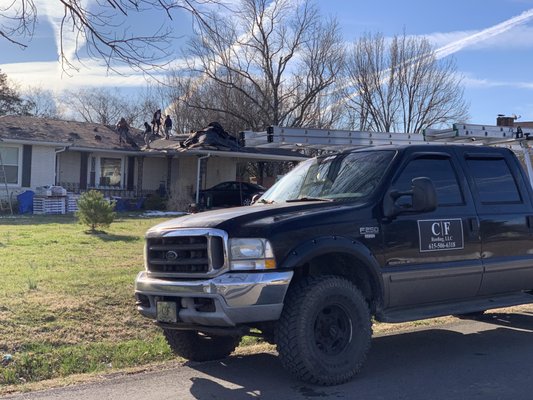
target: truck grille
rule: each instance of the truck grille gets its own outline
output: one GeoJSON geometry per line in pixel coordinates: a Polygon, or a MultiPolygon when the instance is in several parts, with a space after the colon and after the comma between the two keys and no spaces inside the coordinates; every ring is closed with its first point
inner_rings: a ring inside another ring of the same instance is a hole
{"type": "Polygon", "coordinates": [[[196,235],[177,235],[173,231],[172,236],[168,235],[163,237],[151,237],[147,238],[147,270],[155,275],[168,276],[197,275],[195,276],[211,275],[219,271],[224,265],[224,238],[207,233],[196,235]]]}

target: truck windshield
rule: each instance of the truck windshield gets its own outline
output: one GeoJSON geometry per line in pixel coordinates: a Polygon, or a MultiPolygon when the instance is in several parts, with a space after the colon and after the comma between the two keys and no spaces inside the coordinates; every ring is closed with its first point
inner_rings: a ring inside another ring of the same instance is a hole
{"type": "Polygon", "coordinates": [[[383,176],[395,153],[392,149],[382,151],[376,151],[345,153],[329,156],[314,158],[303,162],[286,175],[266,192],[257,203],[276,203],[288,201],[306,201],[349,200],[365,198],[371,195],[383,176]]]}

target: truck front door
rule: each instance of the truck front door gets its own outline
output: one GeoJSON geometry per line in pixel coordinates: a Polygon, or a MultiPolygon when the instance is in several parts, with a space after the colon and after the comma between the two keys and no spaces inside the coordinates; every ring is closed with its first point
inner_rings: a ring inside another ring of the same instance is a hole
{"type": "MultiPolygon", "coordinates": [[[[438,206],[434,212],[416,213],[405,212],[383,223],[384,243],[384,282],[388,287],[388,307],[398,307],[474,297],[479,289],[482,275],[481,248],[478,220],[466,179],[456,159],[447,150],[430,153],[412,153],[400,167],[392,182],[392,187],[401,191],[410,191],[412,178],[428,176],[436,187],[438,206]]],[[[403,200],[409,207],[410,197],[403,200]]],[[[396,201],[402,205],[402,197],[396,201]]]]}

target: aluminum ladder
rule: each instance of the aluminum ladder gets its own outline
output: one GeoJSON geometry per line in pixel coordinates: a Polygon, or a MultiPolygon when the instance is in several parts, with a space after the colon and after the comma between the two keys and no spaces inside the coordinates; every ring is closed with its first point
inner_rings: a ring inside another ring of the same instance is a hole
{"type": "Polygon", "coordinates": [[[11,202],[10,194],[8,185],[7,181],[7,177],[3,160],[2,156],[2,152],[0,148],[0,183],[3,183],[3,187],[5,191],[7,206],[7,208],[4,203],[0,197],[0,211],[4,211],[9,210],[12,216],[13,214],[13,208],[11,202]]]}

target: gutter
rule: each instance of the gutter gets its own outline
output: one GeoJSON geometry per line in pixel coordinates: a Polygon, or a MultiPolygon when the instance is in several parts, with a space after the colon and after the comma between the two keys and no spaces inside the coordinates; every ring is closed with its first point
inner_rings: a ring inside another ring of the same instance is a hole
{"type": "MultiPolygon", "coordinates": [[[[119,150],[111,149],[91,148],[87,147],[69,146],[68,149],[72,151],[78,151],[96,153],[105,153],[122,154],[137,155],[141,155],[145,156],[148,155],[141,150],[119,150]]],[[[64,143],[61,145],[64,146],[64,143]]]]}
{"type": "Polygon", "coordinates": [[[65,147],[65,143],[63,142],[58,142],[38,141],[20,140],[14,139],[10,139],[4,138],[0,140],[5,143],[16,144],[25,144],[40,145],[58,147],[65,147]]]}
{"type": "Polygon", "coordinates": [[[63,152],[64,152],[70,147],[68,146],[63,146],[59,148],[54,149],[56,154],[63,152]]]}
{"type": "Polygon", "coordinates": [[[303,161],[311,157],[303,155],[275,155],[271,154],[251,153],[232,151],[226,151],[212,150],[207,152],[206,150],[190,150],[190,149],[185,152],[178,152],[178,156],[193,155],[225,156],[228,157],[246,159],[251,159],[259,161],[263,160],[266,161],[303,161]]]}

